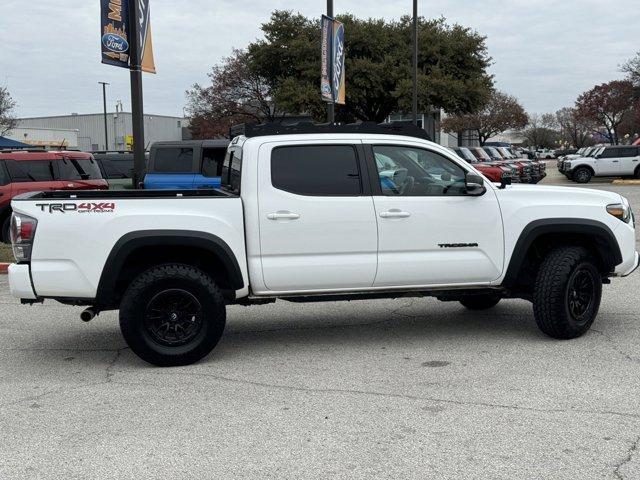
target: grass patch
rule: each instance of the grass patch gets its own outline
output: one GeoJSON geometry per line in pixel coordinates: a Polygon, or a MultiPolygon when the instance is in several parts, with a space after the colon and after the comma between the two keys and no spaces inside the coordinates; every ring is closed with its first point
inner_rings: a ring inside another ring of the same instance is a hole
{"type": "Polygon", "coordinates": [[[0,243],[0,263],[11,263],[15,262],[15,260],[12,251],[11,245],[3,244],[5,243],[0,243]]]}

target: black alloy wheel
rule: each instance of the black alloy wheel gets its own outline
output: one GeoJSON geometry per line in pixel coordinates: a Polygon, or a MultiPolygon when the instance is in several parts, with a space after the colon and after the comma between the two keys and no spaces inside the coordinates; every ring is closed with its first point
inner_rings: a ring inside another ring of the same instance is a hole
{"type": "Polygon", "coordinates": [[[202,307],[197,298],[188,291],[176,288],[160,291],[150,300],[145,311],[144,320],[145,329],[152,339],[162,345],[175,347],[187,344],[196,337],[202,328],[203,322],[203,316],[202,307]]]}

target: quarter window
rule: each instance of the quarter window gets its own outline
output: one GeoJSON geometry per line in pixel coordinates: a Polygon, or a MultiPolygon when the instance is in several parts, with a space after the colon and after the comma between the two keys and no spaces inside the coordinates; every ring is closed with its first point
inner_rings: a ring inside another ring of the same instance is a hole
{"type": "Polygon", "coordinates": [[[272,184],[275,188],[300,195],[317,196],[359,196],[362,192],[361,182],[357,155],[354,147],[350,145],[308,145],[304,146],[295,146],[277,147],[272,151],[271,162],[271,174],[272,184]]]}
{"type": "Polygon", "coordinates": [[[465,170],[447,158],[430,150],[401,146],[374,146],[373,148],[383,196],[453,196],[465,194],[465,170]]]}

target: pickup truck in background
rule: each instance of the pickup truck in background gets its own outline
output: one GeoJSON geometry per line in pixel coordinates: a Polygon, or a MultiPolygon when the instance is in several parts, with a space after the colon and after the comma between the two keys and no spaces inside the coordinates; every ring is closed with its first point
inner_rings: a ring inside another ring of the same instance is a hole
{"type": "Polygon", "coordinates": [[[188,189],[219,188],[222,163],[224,159],[229,141],[221,138],[221,140],[200,140],[157,142],[151,146],[146,174],[144,180],[144,189],[188,189]]]}
{"type": "Polygon", "coordinates": [[[573,188],[494,184],[448,149],[415,136],[414,130],[348,126],[255,127],[230,142],[221,169],[221,188],[210,190],[28,193],[13,200],[11,235],[17,263],[9,266],[10,293],[27,304],[52,298],[66,304],[87,306],[81,317],[88,321],[101,311],[119,309],[121,333],[134,353],[150,363],[163,366],[192,364],[210,353],[224,333],[227,304],[260,304],[282,299],[297,302],[415,296],[434,296],[443,301],[457,301],[471,310],[491,309],[504,298],[521,298],[532,302],[534,319],[545,334],[556,339],[572,339],[588,331],[598,312],[603,286],[612,277],[628,276],[638,265],[633,215],[627,199],[615,193],[573,188]]]}

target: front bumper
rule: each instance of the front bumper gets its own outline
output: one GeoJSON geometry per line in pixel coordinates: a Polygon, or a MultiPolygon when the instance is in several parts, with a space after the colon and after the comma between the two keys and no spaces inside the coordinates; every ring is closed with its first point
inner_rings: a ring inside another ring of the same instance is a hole
{"type": "Polygon", "coordinates": [[[629,264],[630,263],[620,265],[616,270],[616,272],[620,271],[617,276],[624,277],[631,275],[640,265],[640,255],[636,250],[633,262],[629,264]]]}
{"type": "Polygon", "coordinates": [[[17,264],[13,264],[9,266],[8,275],[10,294],[14,297],[26,300],[36,300],[37,296],[33,289],[30,272],[29,265],[17,264]]]}

